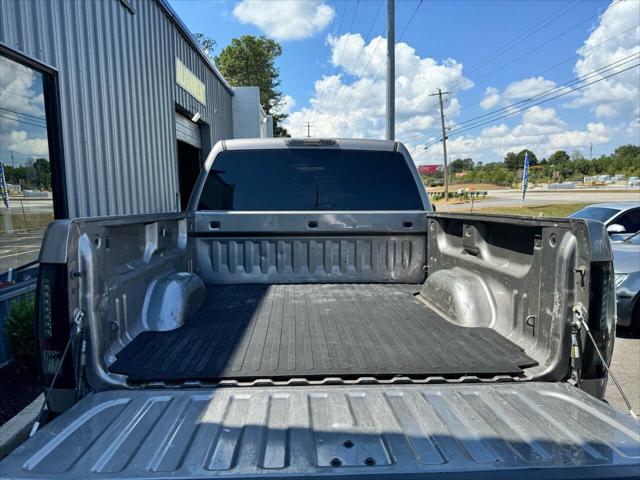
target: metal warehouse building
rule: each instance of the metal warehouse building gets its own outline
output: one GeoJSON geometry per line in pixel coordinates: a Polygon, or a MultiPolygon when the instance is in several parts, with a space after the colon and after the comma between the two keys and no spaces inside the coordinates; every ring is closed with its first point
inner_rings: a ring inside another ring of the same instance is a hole
{"type": "Polygon", "coordinates": [[[198,47],[193,37],[164,0],[104,0],[98,1],[58,0],[52,1],[0,0],[0,57],[2,77],[0,84],[0,118],[5,126],[0,156],[20,161],[17,142],[24,141],[25,160],[36,146],[34,129],[44,126],[51,172],[53,207],[57,218],[173,211],[185,206],[189,191],[203,159],[216,141],[236,137],[270,136],[270,122],[260,107],[256,88],[248,87],[234,91],[198,47]],[[20,92],[24,85],[19,76],[31,78],[31,89],[20,92]]]}
{"type": "Polygon", "coordinates": [[[261,109],[257,87],[231,88],[164,0],[0,0],[0,367],[12,357],[3,330],[4,319],[12,303],[35,289],[36,263],[46,225],[55,217],[60,218],[178,211],[186,207],[189,194],[208,151],[219,139],[272,136],[272,121],[261,109]]]}

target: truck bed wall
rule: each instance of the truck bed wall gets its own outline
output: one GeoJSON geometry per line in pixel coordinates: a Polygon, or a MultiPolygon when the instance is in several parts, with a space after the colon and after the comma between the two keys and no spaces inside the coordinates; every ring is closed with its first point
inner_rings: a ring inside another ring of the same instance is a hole
{"type": "Polygon", "coordinates": [[[561,219],[547,220],[497,216],[436,214],[428,214],[428,277],[422,288],[421,295],[425,302],[444,315],[451,322],[474,327],[490,327],[520,346],[541,364],[529,372],[539,378],[556,380],[567,375],[570,369],[569,334],[573,306],[580,303],[588,307],[590,301],[591,247],[587,223],[561,219]]]}
{"type": "Polygon", "coordinates": [[[250,213],[228,212],[198,212],[192,225],[192,237],[195,241],[198,273],[207,284],[248,283],[421,283],[425,280],[426,248],[426,220],[424,212],[394,212],[370,213],[316,212],[250,213]]]}
{"type": "MultiPolygon", "coordinates": [[[[453,322],[472,327],[489,326],[516,343],[541,364],[529,373],[531,377],[557,381],[569,375],[568,328],[573,303],[582,302],[588,312],[590,285],[589,269],[594,253],[591,243],[605,245],[597,227],[591,228],[584,221],[519,219],[506,217],[405,212],[365,214],[313,213],[289,213],[276,216],[253,214],[180,216],[160,215],[75,220],[53,223],[46,238],[41,260],[46,263],[64,263],[69,272],[81,272],[69,279],[69,320],[77,309],[85,311],[85,324],[89,336],[87,378],[91,387],[98,390],[125,385],[125,378],[107,371],[117,352],[142,331],[171,329],[180,326],[205,295],[204,283],[358,283],[391,282],[424,284],[420,292],[423,301],[453,322]],[[576,275],[575,270],[585,266],[584,275],[576,275]]],[[[606,262],[607,251],[597,253],[606,262]]]]}

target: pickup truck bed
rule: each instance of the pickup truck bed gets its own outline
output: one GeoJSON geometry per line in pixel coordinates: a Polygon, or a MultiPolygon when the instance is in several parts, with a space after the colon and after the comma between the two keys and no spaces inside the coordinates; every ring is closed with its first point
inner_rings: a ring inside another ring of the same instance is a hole
{"type": "Polygon", "coordinates": [[[610,246],[603,224],[586,220],[433,213],[407,149],[394,142],[274,139],[219,142],[212,151],[198,180],[187,212],[58,221],[49,226],[41,253],[36,312],[39,361],[48,393],[49,422],[0,464],[0,478],[101,479],[298,478],[323,477],[487,479],[634,478],[640,477],[640,435],[638,422],[601,401],[607,381],[604,365],[612,356],[615,319],[615,295],[610,246]]]}
{"type": "Polygon", "coordinates": [[[109,371],[126,375],[130,382],[242,379],[303,377],[310,378],[375,376],[381,378],[392,376],[474,376],[521,375],[523,367],[535,366],[537,362],[525,354],[522,348],[489,328],[474,328],[457,325],[446,320],[419,300],[420,285],[402,284],[308,284],[274,285],[243,284],[208,286],[205,304],[181,327],[171,331],[150,331],[140,334],[119,353],[109,371]]]}

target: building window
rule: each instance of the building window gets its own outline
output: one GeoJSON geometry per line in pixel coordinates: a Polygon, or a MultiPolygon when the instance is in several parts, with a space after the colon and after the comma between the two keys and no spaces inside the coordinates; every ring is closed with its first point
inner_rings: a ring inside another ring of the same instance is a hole
{"type": "Polygon", "coordinates": [[[54,219],[54,204],[51,162],[52,149],[50,143],[51,134],[46,107],[48,75],[0,53],[0,289],[15,282],[19,270],[37,260],[46,226],[54,219]]]}

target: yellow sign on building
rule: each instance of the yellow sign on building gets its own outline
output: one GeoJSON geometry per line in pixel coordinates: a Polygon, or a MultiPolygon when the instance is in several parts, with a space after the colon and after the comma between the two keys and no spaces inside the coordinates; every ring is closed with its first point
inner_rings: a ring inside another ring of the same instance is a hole
{"type": "Polygon", "coordinates": [[[189,69],[176,57],[176,83],[202,104],[206,106],[206,87],[204,83],[189,69]]]}

